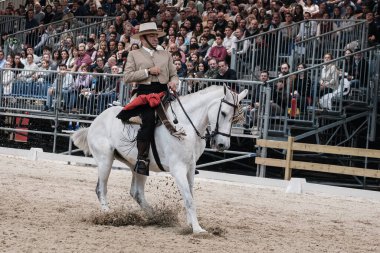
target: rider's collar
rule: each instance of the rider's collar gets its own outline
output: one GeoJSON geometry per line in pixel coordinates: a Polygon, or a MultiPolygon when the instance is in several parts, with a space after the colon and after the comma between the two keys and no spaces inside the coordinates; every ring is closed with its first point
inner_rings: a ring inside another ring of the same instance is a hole
{"type": "Polygon", "coordinates": [[[148,47],[143,46],[141,47],[145,50],[152,56],[154,51],[155,51],[155,50],[147,48],[148,47]]]}

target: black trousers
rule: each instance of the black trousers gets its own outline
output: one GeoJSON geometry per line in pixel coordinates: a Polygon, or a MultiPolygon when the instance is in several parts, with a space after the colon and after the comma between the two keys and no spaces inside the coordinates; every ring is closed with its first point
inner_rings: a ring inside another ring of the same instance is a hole
{"type": "MultiPolygon", "coordinates": [[[[150,107],[149,105],[145,105],[140,108],[140,116],[142,120],[142,123],[136,138],[138,142],[139,141],[148,142],[152,139],[154,133],[155,123],[155,109],[150,107]]],[[[168,91],[167,84],[153,83],[150,85],[139,85],[137,91],[137,95],[145,95],[155,93],[159,93],[163,91],[168,91]]]]}

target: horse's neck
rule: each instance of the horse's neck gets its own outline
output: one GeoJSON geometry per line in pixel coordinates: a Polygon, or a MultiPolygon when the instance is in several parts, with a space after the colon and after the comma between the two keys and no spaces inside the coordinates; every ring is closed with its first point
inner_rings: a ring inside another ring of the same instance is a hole
{"type": "MultiPolygon", "coordinates": [[[[199,132],[202,134],[205,132],[207,127],[209,123],[208,115],[208,111],[211,105],[211,104],[215,103],[217,99],[221,99],[224,95],[223,87],[219,86],[220,87],[211,87],[196,93],[185,96],[180,98],[182,104],[187,114],[199,132]]],[[[180,107],[177,102],[178,111],[181,112],[176,114],[180,122],[188,122],[185,124],[190,124],[185,114],[180,107]]]]}

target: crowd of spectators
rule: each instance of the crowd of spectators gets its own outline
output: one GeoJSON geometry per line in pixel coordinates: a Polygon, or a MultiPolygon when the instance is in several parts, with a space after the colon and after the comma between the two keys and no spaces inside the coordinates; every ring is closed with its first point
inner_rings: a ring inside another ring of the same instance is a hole
{"type": "MultiPolygon", "coordinates": [[[[160,30],[164,31],[167,35],[160,39],[158,49],[170,51],[179,77],[192,77],[237,80],[236,72],[229,67],[231,56],[235,51],[237,55],[249,53],[249,43],[236,49],[236,41],[304,20],[313,19],[322,19],[319,23],[311,23],[314,35],[330,29],[338,29],[337,25],[347,25],[355,19],[367,20],[368,26],[368,46],[380,43],[380,8],[376,0],[343,1],[329,0],[287,0],[281,1],[259,0],[195,0],[169,0],[163,1],[143,0],[26,0],[24,5],[14,6],[11,0],[5,10],[0,10],[0,14],[26,16],[25,29],[32,29],[34,39],[28,39],[22,43],[21,51],[11,50],[4,56],[4,50],[0,50],[0,69],[8,65],[21,70],[15,74],[15,78],[24,81],[35,81],[47,78],[32,72],[42,69],[58,70],[62,68],[73,71],[86,72],[80,77],[87,76],[92,72],[103,73],[122,73],[129,51],[140,48],[140,42],[130,37],[139,30],[139,24],[150,21],[156,22],[160,30]],[[70,34],[70,18],[78,16],[101,17],[115,17],[114,21],[101,33],[84,34],[85,40],[79,40],[70,34]],[[64,29],[66,33],[60,36],[57,43],[49,43],[48,38],[54,34],[55,28],[51,23],[60,20],[67,20],[64,29]],[[323,23],[328,19],[340,19],[345,22],[323,23]]],[[[74,106],[83,87],[111,100],[115,99],[118,90],[117,83],[110,80],[100,80],[96,77],[97,86],[91,82],[84,82],[80,85],[78,80],[73,80],[70,87],[72,99],[66,99],[68,108],[74,106]]],[[[288,38],[299,40],[306,35],[306,28],[302,25],[294,29],[284,28],[282,34],[286,51],[288,38]]],[[[9,34],[17,31],[6,31],[1,37],[1,47],[9,34]]],[[[189,86],[189,92],[197,91],[199,83],[194,83],[193,87],[189,86]]],[[[45,109],[50,109],[50,100],[45,109]]],[[[101,104],[102,108],[107,102],[101,104]]]]}

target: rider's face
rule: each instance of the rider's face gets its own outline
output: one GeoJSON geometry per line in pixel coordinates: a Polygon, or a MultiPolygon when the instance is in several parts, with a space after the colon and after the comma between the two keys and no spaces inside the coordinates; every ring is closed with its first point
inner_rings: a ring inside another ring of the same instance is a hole
{"type": "Polygon", "coordinates": [[[156,34],[149,34],[145,36],[143,37],[145,37],[142,41],[143,45],[148,48],[150,48],[149,44],[146,42],[148,42],[154,47],[156,47],[158,44],[158,35],[156,34]],[[145,39],[146,37],[146,41],[145,39]]]}

